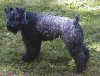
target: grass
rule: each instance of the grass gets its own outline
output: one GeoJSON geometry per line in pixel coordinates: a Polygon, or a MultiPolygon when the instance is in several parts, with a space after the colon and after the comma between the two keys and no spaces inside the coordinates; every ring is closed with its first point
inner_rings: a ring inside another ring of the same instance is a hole
{"type": "Polygon", "coordinates": [[[63,3],[63,2],[60,3],[59,4],[57,0],[0,0],[0,75],[3,76],[99,76],[100,74],[100,1],[98,0],[90,0],[86,2],[80,1],[80,0],[76,3],[66,3],[68,2],[63,3]],[[6,17],[4,11],[5,8],[9,6],[17,7],[22,5],[25,6],[28,12],[29,11],[33,11],[37,12],[48,13],[53,15],[62,16],[67,16],[73,19],[77,11],[79,13],[81,17],[80,20],[81,27],[83,28],[84,32],[84,36],[85,40],[84,41],[90,50],[90,58],[86,71],[82,74],[76,74],[75,71],[75,65],[73,60],[70,56],[67,50],[64,46],[63,41],[60,39],[59,38],[53,41],[51,41],[43,42],[42,44],[40,56],[37,60],[33,61],[35,62],[26,63],[22,61],[21,60],[22,55],[25,53],[25,50],[21,36],[19,31],[19,33],[16,36],[9,32],[8,31],[6,28],[6,17]]]}

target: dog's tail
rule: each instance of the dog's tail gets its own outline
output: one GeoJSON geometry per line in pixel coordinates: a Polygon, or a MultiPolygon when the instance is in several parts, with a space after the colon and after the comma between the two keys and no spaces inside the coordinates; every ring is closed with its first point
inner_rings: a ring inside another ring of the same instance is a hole
{"type": "Polygon", "coordinates": [[[75,17],[76,23],[77,21],[77,24],[80,19],[80,17],[78,13],[77,13],[75,17]]]}

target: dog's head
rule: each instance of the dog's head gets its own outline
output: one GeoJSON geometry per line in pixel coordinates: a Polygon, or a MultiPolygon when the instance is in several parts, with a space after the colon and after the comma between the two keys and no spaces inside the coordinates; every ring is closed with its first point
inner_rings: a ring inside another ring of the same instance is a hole
{"type": "Polygon", "coordinates": [[[16,34],[16,33],[22,28],[20,27],[26,23],[25,12],[25,8],[21,7],[13,9],[14,8],[10,7],[8,8],[7,9],[6,7],[5,12],[7,15],[8,20],[7,21],[7,29],[12,32],[16,34]]]}

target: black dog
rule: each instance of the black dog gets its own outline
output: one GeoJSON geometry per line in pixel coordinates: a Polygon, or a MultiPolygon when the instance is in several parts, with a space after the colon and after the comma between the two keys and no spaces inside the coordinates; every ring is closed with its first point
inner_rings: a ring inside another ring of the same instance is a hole
{"type": "Polygon", "coordinates": [[[80,72],[81,72],[85,69],[87,62],[89,58],[89,52],[87,48],[85,46],[83,42],[84,39],[83,32],[78,22],[79,21],[79,17],[80,16],[76,15],[75,19],[71,19],[66,17],[53,16],[45,14],[30,12],[25,12],[25,8],[15,8],[17,9],[10,8],[6,8],[5,11],[8,17],[7,26],[8,30],[14,33],[15,35],[20,29],[24,43],[26,46],[26,53],[23,57],[22,59],[26,62],[32,61],[32,60],[36,59],[39,55],[40,50],[41,46],[41,42],[43,41],[57,39],[55,38],[61,37],[63,39],[66,46],[70,54],[73,58],[75,61],[77,67],[77,71],[80,72]]]}

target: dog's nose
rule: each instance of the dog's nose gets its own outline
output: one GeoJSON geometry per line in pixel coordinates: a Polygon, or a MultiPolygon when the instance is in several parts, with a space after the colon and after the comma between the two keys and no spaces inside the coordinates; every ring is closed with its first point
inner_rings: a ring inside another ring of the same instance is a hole
{"type": "Polygon", "coordinates": [[[7,22],[7,26],[10,26],[10,24],[11,23],[7,22]]]}
{"type": "Polygon", "coordinates": [[[14,25],[10,22],[8,20],[7,25],[9,27],[14,27],[14,25]]]}
{"type": "Polygon", "coordinates": [[[7,28],[10,32],[11,28],[9,25],[8,26],[7,24],[7,28]]]}

